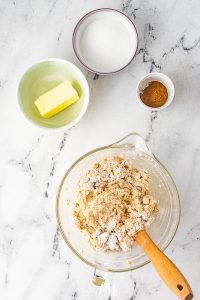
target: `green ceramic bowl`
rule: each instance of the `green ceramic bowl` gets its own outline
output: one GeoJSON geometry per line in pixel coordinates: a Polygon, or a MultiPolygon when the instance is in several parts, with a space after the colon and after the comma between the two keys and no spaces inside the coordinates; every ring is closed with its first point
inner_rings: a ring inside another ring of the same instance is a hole
{"type": "Polygon", "coordinates": [[[68,129],[76,124],[83,116],[87,109],[89,101],[89,89],[87,81],[83,74],[76,66],[69,62],[61,59],[53,59],[55,58],[41,61],[28,69],[25,73],[20,81],[18,89],[18,99],[20,107],[25,117],[34,124],[40,127],[50,129],[63,128],[68,129]],[[34,103],[39,96],[66,80],[67,79],[70,81],[79,94],[80,99],[75,103],[56,115],[48,119],[42,118],[34,103]]]}

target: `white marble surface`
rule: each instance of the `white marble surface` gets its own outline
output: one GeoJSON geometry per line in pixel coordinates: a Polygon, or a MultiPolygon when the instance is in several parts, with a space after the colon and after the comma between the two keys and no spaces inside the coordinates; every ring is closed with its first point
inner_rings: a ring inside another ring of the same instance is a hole
{"type": "MultiPolygon", "coordinates": [[[[200,217],[199,190],[200,168],[200,104],[199,100],[200,88],[200,2],[196,0],[144,1],[140,0],[48,0],[44,1],[34,0],[0,0],[0,149],[1,153],[0,168],[0,299],[4,300],[86,300],[97,299],[97,289],[91,283],[93,270],[73,255],[64,242],[57,228],[55,216],[55,198],[58,185],[66,169],[80,156],[91,149],[114,141],[133,131],[141,133],[148,142],[153,151],[170,171],[177,185],[181,198],[182,215],[178,232],[166,252],[176,263],[187,277],[194,291],[195,299],[200,299],[200,217]],[[28,124],[18,110],[16,94],[17,85],[21,75],[30,64],[47,57],[57,57],[64,58],[80,66],[87,78],[91,89],[91,97],[89,109],[82,121],[68,132],[44,132],[28,124]],[[71,43],[72,31],[79,18],[86,12],[99,7],[111,7],[121,10],[133,20],[139,33],[139,49],[136,58],[128,68],[115,76],[96,78],[81,67],[73,52],[71,43]],[[169,75],[174,82],[176,90],[175,100],[169,108],[159,113],[145,111],[135,100],[135,89],[138,79],[151,71],[161,71],[169,75]]],[[[138,270],[109,276],[103,294],[98,299],[115,300],[161,300],[178,299],[163,285],[150,264],[138,270]]]]}

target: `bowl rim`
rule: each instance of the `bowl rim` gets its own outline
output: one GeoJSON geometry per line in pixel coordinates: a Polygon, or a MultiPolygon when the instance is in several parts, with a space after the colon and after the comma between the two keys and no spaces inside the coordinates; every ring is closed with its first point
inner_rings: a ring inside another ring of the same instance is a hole
{"type": "Polygon", "coordinates": [[[56,131],[67,130],[71,128],[77,124],[82,118],[86,112],[90,101],[90,91],[88,82],[84,74],[83,73],[76,65],[69,61],[64,59],[56,58],[46,58],[40,60],[35,63],[31,64],[23,73],[19,81],[17,88],[17,96],[18,106],[20,109],[20,111],[25,118],[25,120],[29,122],[28,123],[46,131],[56,131]],[[85,99],[83,103],[83,105],[79,114],[73,121],[65,125],[57,127],[46,127],[39,124],[30,119],[24,111],[21,103],[20,96],[20,92],[19,92],[21,84],[23,79],[32,69],[40,64],[44,63],[46,62],[58,62],[70,66],[76,70],[83,78],[85,81],[85,85],[86,91],[85,89],[86,94],[85,99]]]}
{"type": "Polygon", "coordinates": [[[142,77],[138,82],[136,88],[136,97],[139,103],[146,109],[152,111],[158,111],[162,110],[166,108],[173,102],[175,95],[175,89],[174,84],[170,77],[163,73],[159,72],[151,72],[153,73],[149,73],[142,77]],[[172,94],[170,98],[168,98],[165,104],[159,107],[154,107],[156,108],[146,105],[141,99],[139,93],[139,87],[142,82],[146,79],[149,78],[149,82],[151,81],[151,77],[153,76],[156,76],[165,80],[166,84],[166,85],[170,90],[170,91],[172,94]],[[166,82],[169,82],[171,86],[171,87],[168,86],[170,85],[166,82]]]}
{"type": "Polygon", "coordinates": [[[133,60],[137,54],[138,49],[139,39],[138,33],[135,25],[131,19],[124,13],[116,9],[105,7],[96,9],[90,11],[81,17],[77,23],[73,31],[72,40],[72,45],[76,56],[82,65],[88,70],[95,74],[100,75],[111,75],[119,72],[127,67],[133,60]],[[78,53],[76,45],[76,36],[79,28],[82,22],[86,19],[92,15],[102,11],[113,11],[118,13],[122,15],[127,19],[128,19],[134,29],[136,33],[136,49],[134,53],[128,63],[119,69],[109,72],[104,72],[98,71],[88,66],[81,58],[78,53]]]}
{"type": "MultiPolygon", "coordinates": [[[[63,229],[62,224],[60,217],[59,211],[60,207],[60,200],[59,202],[61,192],[64,182],[68,175],[71,171],[81,160],[90,155],[94,153],[111,147],[115,147],[118,148],[117,144],[122,140],[120,138],[120,140],[116,142],[106,146],[96,148],[86,153],[76,160],[67,170],[63,176],[58,188],[56,197],[56,201],[55,206],[57,223],[62,236],[64,240],[68,246],[77,257],[88,265],[94,268],[94,269],[98,269],[103,271],[116,273],[119,272],[125,272],[135,270],[140,268],[144,266],[149,263],[151,261],[147,258],[145,262],[141,263],[137,266],[130,266],[130,268],[124,269],[120,269],[118,270],[110,268],[106,269],[105,268],[101,268],[101,266],[97,266],[86,259],[74,248],[67,238],[63,229]]],[[[177,195],[178,206],[179,208],[177,222],[174,232],[172,236],[168,241],[164,247],[159,249],[163,252],[165,251],[173,240],[177,232],[179,226],[181,213],[180,198],[176,185],[172,177],[166,167],[159,161],[155,155],[153,155],[154,157],[157,161],[164,169],[168,174],[174,185],[177,195]]]]}

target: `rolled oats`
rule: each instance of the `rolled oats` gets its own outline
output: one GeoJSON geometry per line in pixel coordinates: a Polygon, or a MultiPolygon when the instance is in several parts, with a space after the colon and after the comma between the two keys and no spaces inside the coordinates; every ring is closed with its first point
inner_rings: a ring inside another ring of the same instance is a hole
{"type": "Polygon", "coordinates": [[[90,245],[95,249],[101,249],[105,251],[129,251],[133,246],[135,234],[149,224],[153,218],[154,213],[158,210],[158,203],[149,193],[149,177],[147,172],[134,168],[131,162],[122,157],[115,156],[102,159],[83,175],[79,181],[77,191],[77,198],[74,207],[74,215],[78,228],[88,234],[90,245]]]}

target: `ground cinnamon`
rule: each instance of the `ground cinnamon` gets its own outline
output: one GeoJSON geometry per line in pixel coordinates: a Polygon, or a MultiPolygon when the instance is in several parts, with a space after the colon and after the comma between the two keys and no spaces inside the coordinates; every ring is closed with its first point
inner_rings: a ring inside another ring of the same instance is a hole
{"type": "Polygon", "coordinates": [[[140,97],[143,103],[151,107],[155,108],[160,107],[166,103],[168,96],[167,88],[160,82],[158,81],[151,81],[148,86],[140,93],[140,97]]]}

